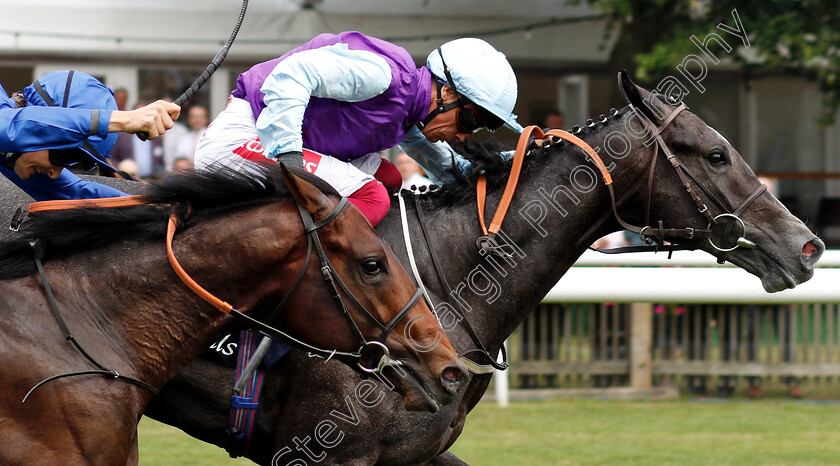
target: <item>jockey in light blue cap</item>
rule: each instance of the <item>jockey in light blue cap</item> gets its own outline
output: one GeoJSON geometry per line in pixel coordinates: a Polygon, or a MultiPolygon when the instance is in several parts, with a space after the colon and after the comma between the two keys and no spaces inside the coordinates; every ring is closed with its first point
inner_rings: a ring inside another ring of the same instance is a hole
{"type": "MultiPolygon", "coordinates": [[[[268,160],[302,164],[311,172],[327,181],[359,209],[374,226],[382,219],[390,206],[390,197],[384,185],[398,189],[402,181],[398,171],[377,152],[397,146],[422,166],[432,182],[443,183],[451,177],[449,170],[463,170],[470,164],[450,147],[449,142],[463,142],[480,128],[494,130],[504,125],[516,132],[523,131],[512,112],[517,96],[517,82],[512,68],[503,54],[483,40],[473,38],[453,40],[433,51],[425,66],[418,67],[407,50],[389,42],[354,31],[335,34],[322,34],[277,58],[256,65],[239,75],[227,107],[208,128],[196,146],[195,163],[197,169],[211,169],[217,165],[247,171],[253,162],[268,160]],[[390,171],[395,172],[395,182],[390,182],[390,171]]],[[[277,360],[287,350],[274,346],[267,356],[268,361],[277,360]]]]}
{"type": "Polygon", "coordinates": [[[463,98],[451,104],[442,105],[428,115],[423,123],[430,121],[437,113],[461,106],[460,120],[464,120],[462,126],[469,126],[476,131],[482,128],[494,131],[503,125],[520,134],[523,129],[512,112],[517,99],[518,91],[516,77],[511,66],[503,54],[481,39],[471,38],[464,38],[447,42],[428,55],[426,66],[435,78],[439,96],[442,85],[447,85],[463,98]],[[472,102],[478,111],[474,113],[463,106],[472,102]]]}
{"type": "MultiPolygon", "coordinates": [[[[348,163],[381,180],[376,174],[381,164],[376,152],[398,146],[418,162],[433,181],[441,183],[449,179],[448,169],[465,167],[468,163],[451,149],[448,142],[462,142],[480,128],[494,130],[504,125],[516,132],[523,131],[512,112],[517,96],[517,84],[513,69],[503,54],[481,39],[473,38],[458,39],[444,44],[430,54],[426,66],[418,68],[408,52],[397,45],[353,31],[336,34],[322,34],[278,58],[258,64],[239,75],[228,107],[207,130],[196,150],[196,167],[222,163],[235,168],[246,167],[241,161],[252,157],[289,162],[307,149],[319,153],[315,160],[306,159],[306,166],[333,185],[341,194],[349,196],[365,185],[363,175],[354,176],[359,182],[345,182],[353,171],[332,163],[339,171],[328,173],[319,163],[326,156],[348,163]]],[[[387,201],[388,195],[378,197],[387,201]]]]}
{"type": "Polygon", "coordinates": [[[97,183],[84,181],[63,168],[78,165],[88,172],[96,167],[113,172],[114,168],[106,161],[119,131],[134,132],[147,131],[152,139],[173,126],[172,118],[177,118],[180,109],[177,105],[159,101],[137,110],[124,112],[118,110],[112,91],[91,75],[79,71],[62,70],[45,74],[12,98],[6,96],[5,90],[0,86],[0,169],[4,175],[37,200],[64,199],[78,199],[121,196],[121,192],[97,183]]]}

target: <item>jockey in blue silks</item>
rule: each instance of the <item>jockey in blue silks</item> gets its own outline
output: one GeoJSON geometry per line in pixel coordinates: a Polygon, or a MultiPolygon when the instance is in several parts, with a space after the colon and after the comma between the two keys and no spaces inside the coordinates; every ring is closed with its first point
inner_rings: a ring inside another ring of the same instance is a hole
{"type": "Polygon", "coordinates": [[[78,165],[87,170],[97,167],[113,172],[114,168],[106,161],[120,131],[133,133],[144,131],[153,139],[171,128],[180,111],[180,107],[174,104],[160,101],[133,111],[119,111],[112,91],[91,75],[79,71],[63,70],[49,73],[40,77],[11,99],[0,85],[0,172],[38,201],[58,199],[83,199],[124,196],[122,192],[97,183],[83,180],[63,167],[78,165]]]}
{"type": "Polygon", "coordinates": [[[383,217],[390,203],[385,188],[373,180],[386,162],[375,152],[397,146],[418,162],[434,182],[442,183],[454,162],[460,170],[469,163],[453,151],[447,142],[462,141],[481,128],[494,130],[504,125],[516,132],[523,131],[512,112],[517,96],[516,77],[505,56],[483,40],[472,38],[458,39],[442,45],[429,55],[425,66],[418,68],[406,50],[391,43],[355,32],[338,34],[323,34],[276,59],[258,64],[239,76],[227,109],[218,116],[199,143],[196,152],[196,166],[200,168],[216,163],[247,169],[244,159],[292,161],[299,164],[302,156],[306,168],[329,182],[363,212],[374,225],[383,217]]]}

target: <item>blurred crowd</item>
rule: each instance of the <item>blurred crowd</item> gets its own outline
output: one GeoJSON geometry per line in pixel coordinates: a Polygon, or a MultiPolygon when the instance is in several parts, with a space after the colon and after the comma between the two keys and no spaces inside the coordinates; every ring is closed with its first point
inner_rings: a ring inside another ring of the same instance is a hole
{"type": "MultiPolygon", "coordinates": [[[[127,133],[120,133],[109,160],[119,171],[121,176],[143,181],[157,179],[168,174],[193,167],[195,150],[196,145],[210,121],[208,108],[198,104],[188,105],[182,111],[181,121],[176,121],[175,126],[160,137],[150,141],[144,141],[134,135],[127,133]]],[[[126,109],[129,98],[126,89],[116,89],[115,98],[121,111],[126,109]]],[[[137,109],[149,103],[145,101],[137,101],[132,108],[137,109]]]]}

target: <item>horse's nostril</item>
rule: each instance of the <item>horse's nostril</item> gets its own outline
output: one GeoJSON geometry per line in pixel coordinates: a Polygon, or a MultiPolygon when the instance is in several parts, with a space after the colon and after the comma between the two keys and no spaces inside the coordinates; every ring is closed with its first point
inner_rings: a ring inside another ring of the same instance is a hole
{"type": "Polygon", "coordinates": [[[442,376],[445,381],[450,382],[456,382],[460,376],[460,371],[453,367],[449,367],[444,370],[442,376]]]}
{"type": "Polygon", "coordinates": [[[825,250],[825,246],[822,240],[815,238],[803,245],[801,252],[801,264],[807,268],[814,268],[825,250]]]}
{"type": "Polygon", "coordinates": [[[465,378],[464,372],[460,368],[456,366],[448,366],[442,371],[441,376],[442,381],[448,385],[456,387],[460,386],[460,385],[465,378]]]}

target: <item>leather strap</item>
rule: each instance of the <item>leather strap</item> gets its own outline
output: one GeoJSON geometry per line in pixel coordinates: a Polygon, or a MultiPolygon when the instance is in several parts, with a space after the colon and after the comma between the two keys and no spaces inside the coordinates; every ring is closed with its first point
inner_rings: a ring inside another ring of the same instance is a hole
{"type": "MultiPolygon", "coordinates": [[[[26,210],[30,213],[94,207],[112,208],[145,205],[149,203],[143,195],[91,199],[42,201],[30,204],[26,210]]],[[[178,222],[177,215],[173,212],[170,217],[167,227],[166,244],[168,259],[175,272],[184,283],[196,294],[222,312],[228,313],[234,308],[230,304],[219,299],[207,291],[191,278],[187,272],[182,268],[174,254],[172,247],[172,243],[178,222]]]]}
{"type": "Polygon", "coordinates": [[[22,405],[40,387],[52,381],[66,377],[86,375],[102,375],[106,377],[121,380],[150,391],[154,395],[158,394],[157,388],[141,380],[119,374],[116,370],[106,368],[87,352],[75,338],[65,321],[59,309],[42,264],[42,259],[44,255],[44,247],[41,239],[30,242],[33,252],[33,256],[51,309],[67,341],[89,362],[97,369],[79,371],[52,376],[43,380],[31,388],[21,401],[22,405]]]}
{"type": "Polygon", "coordinates": [[[182,268],[174,254],[172,246],[172,242],[177,226],[177,215],[173,212],[170,216],[168,223],[166,238],[166,245],[168,258],[172,268],[185,285],[201,298],[215,307],[220,311],[227,314],[234,309],[232,305],[216,297],[207,291],[191,278],[187,272],[182,268]]]}
{"type": "Polygon", "coordinates": [[[546,136],[551,136],[563,139],[575,145],[583,150],[589,159],[593,161],[601,173],[606,185],[612,185],[612,179],[604,163],[598,154],[583,140],[565,131],[556,129],[545,133],[537,126],[533,125],[525,128],[518,141],[509,177],[499,205],[489,227],[485,225],[484,214],[486,199],[486,176],[482,175],[478,178],[476,186],[479,219],[484,235],[495,234],[499,231],[517,186],[528,144],[532,135],[540,139],[546,136]]]}
{"type": "Polygon", "coordinates": [[[149,204],[145,197],[140,195],[129,196],[89,199],[59,200],[43,201],[32,203],[27,207],[27,211],[31,213],[50,211],[96,207],[111,208],[125,207],[143,205],[149,204]]]}
{"type": "Polygon", "coordinates": [[[531,134],[536,131],[543,132],[536,126],[530,126],[525,128],[518,141],[514,156],[510,174],[501,200],[489,227],[486,226],[483,218],[483,214],[486,197],[486,179],[485,175],[480,176],[477,186],[477,198],[479,214],[481,221],[481,226],[485,235],[497,233],[501,226],[511,201],[517,185],[526,152],[529,139],[531,134]]]}
{"type": "Polygon", "coordinates": [[[407,218],[405,202],[401,193],[397,193],[398,203],[399,203],[401,224],[406,251],[411,269],[417,285],[422,291],[423,295],[432,311],[436,319],[440,322],[434,303],[429,295],[424,283],[421,277],[417,266],[411,241],[407,218]]]}
{"type": "MultiPolygon", "coordinates": [[[[502,355],[502,362],[498,362],[489,352],[469,322],[466,315],[456,306],[451,306],[470,337],[477,347],[469,350],[460,355],[460,361],[467,367],[470,372],[477,374],[493,373],[494,369],[505,370],[509,367],[506,351],[503,344],[500,350],[502,355]],[[465,357],[465,355],[472,352],[476,352],[487,359],[490,364],[479,364],[465,357]]],[[[442,287],[445,296],[452,296],[452,291],[444,275],[435,251],[425,225],[426,221],[418,197],[413,196],[416,215],[425,241],[426,247],[432,260],[432,266],[442,287]]]]}

